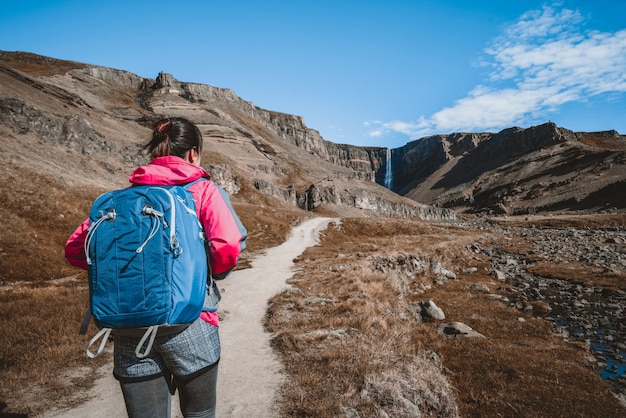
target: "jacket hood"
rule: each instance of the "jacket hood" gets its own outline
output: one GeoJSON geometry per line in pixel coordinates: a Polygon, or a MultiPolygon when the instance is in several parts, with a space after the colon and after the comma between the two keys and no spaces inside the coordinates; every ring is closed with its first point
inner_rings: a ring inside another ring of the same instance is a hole
{"type": "Polygon", "coordinates": [[[172,185],[189,183],[200,178],[210,178],[210,174],[200,167],[189,163],[180,157],[170,156],[154,158],[149,164],[137,168],[130,174],[129,181],[134,184],[147,185],[172,185]]]}

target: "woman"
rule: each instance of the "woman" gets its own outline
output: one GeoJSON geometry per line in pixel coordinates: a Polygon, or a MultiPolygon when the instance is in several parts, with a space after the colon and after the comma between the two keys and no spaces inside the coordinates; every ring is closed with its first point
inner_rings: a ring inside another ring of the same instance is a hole
{"type": "MultiPolygon", "coordinates": [[[[171,394],[175,386],[179,390],[180,406],[185,417],[215,417],[217,372],[220,355],[219,326],[217,312],[203,312],[199,319],[184,330],[176,334],[157,337],[148,357],[138,358],[134,352],[139,338],[115,335],[114,362],[114,376],[120,383],[129,417],[168,417],[170,413],[171,394]]],[[[198,128],[184,118],[167,118],[155,123],[151,140],[146,146],[152,157],[151,162],[134,170],[130,177],[130,182],[139,185],[172,185],[189,183],[202,178],[210,179],[210,175],[200,167],[202,144],[202,137],[198,128]]],[[[199,181],[188,187],[195,199],[198,216],[203,226],[208,242],[210,266],[214,277],[223,279],[236,266],[239,254],[245,247],[246,231],[233,210],[224,191],[211,181],[199,181]]],[[[67,241],[65,252],[67,260],[74,266],[87,269],[84,244],[89,224],[88,218],[76,230],[67,241]]]]}

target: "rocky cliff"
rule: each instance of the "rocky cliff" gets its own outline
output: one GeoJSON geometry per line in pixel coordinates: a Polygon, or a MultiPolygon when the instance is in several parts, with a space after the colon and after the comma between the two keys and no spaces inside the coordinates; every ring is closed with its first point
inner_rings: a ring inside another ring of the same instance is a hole
{"type": "MultiPolygon", "coordinates": [[[[301,117],[265,110],[239,97],[231,90],[202,84],[178,81],[172,75],[161,73],[154,79],[143,78],[125,71],[49,58],[26,53],[0,52],[0,130],[3,166],[8,170],[11,163],[36,173],[45,172],[67,184],[106,188],[126,185],[129,169],[147,160],[139,147],[149,136],[148,126],[160,116],[183,116],[199,125],[207,144],[207,167],[215,178],[233,195],[242,189],[255,191],[281,203],[308,210],[323,209],[332,215],[415,216],[433,219],[453,219],[455,212],[422,204],[391,192],[374,181],[382,161],[377,149],[334,144],[323,139],[318,132],[307,127],[301,117]],[[37,156],[31,160],[18,151],[22,147],[37,149],[37,156]]],[[[249,196],[247,200],[258,201],[258,197],[249,196]]]]}
{"type": "MultiPolygon", "coordinates": [[[[548,123],[528,128],[509,128],[497,133],[456,133],[448,135],[437,135],[416,140],[391,151],[390,189],[399,194],[430,206],[454,208],[461,211],[499,213],[533,213],[547,211],[589,211],[622,209],[626,207],[626,175],[625,158],[626,138],[614,131],[591,133],[578,133],[548,123]]],[[[327,162],[349,170],[348,178],[385,184],[387,173],[387,149],[380,147],[363,147],[334,143],[323,139],[318,131],[308,128],[301,117],[261,109],[236,97],[232,92],[196,84],[193,89],[170,79],[157,81],[157,85],[164,84],[179,87],[192,101],[206,103],[215,98],[228,100],[287,143],[327,162]]],[[[334,186],[319,194],[319,186],[312,187],[311,199],[321,198],[325,202],[356,202],[355,207],[366,208],[377,207],[377,212],[387,214],[400,212],[386,210],[384,204],[366,204],[352,193],[347,200],[336,198],[337,190],[334,186]]],[[[306,194],[297,201],[303,207],[306,194]]],[[[335,172],[334,177],[342,176],[335,172]]]]}
{"type": "MultiPolygon", "coordinates": [[[[323,139],[317,131],[306,126],[302,117],[263,109],[239,97],[232,90],[177,80],[171,75],[161,73],[154,79],[146,79],[124,71],[20,53],[0,52],[0,125],[11,135],[5,141],[5,149],[13,142],[39,141],[39,146],[64,147],[85,157],[97,160],[96,174],[100,169],[120,176],[113,179],[123,185],[126,179],[121,174],[144,160],[137,150],[137,138],[145,137],[148,124],[161,115],[187,117],[198,124],[210,145],[213,175],[232,193],[247,185],[271,197],[303,209],[330,207],[338,211],[353,210],[374,215],[419,216],[449,219],[458,211],[497,213],[533,213],[547,211],[582,211],[619,210],[626,208],[626,137],[614,131],[591,133],[573,132],[550,123],[525,129],[512,128],[496,133],[456,133],[422,138],[395,149],[337,144],[323,139]],[[387,170],[388,150],[391,156],[391,171],[387,170]]],[[[103,185],[103,176],[65,172],[67,176],[95,185],[103,185]]],[[[66,155],[58,155],[60,171],[67,171],[66,155]]]]}
{"type": "Polygon", "coordinates": [[[393,190],[416,200],[439,206],[474,212],[519,213],[533,213],[547,211],[585,211],[618,210],[626,208],[626,137],[614,131],[590,133],[578,133],[547,123],[526,129],[512,128],[496,133],[461,133],[433,136],[414,141],[392,152],[393,190]]]}

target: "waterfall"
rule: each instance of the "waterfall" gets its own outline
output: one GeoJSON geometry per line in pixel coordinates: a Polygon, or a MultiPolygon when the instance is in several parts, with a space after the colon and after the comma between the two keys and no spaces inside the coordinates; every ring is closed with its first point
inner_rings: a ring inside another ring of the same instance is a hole
{"type": "Polygon", "coordinates": [[[386,152],[386,168],[384,181],[384,185],[387,189],[391,189],[392,188],[393,180],[392,165],[391,156],[391,150],[389,147],[386,152]]]}

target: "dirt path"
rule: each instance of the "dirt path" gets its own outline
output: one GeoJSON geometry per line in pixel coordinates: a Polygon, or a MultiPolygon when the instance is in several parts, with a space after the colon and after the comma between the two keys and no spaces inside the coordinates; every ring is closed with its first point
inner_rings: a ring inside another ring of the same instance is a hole
{"type": "MultiPolygon", "coordinates": [[[[263,331],[262,321],[267,307],[267,300],[286,287],[286,280],[292,275],[293,259],[299,255],[308,247],[317,244],[319,233],[331,222],[332,218],[313,218],[294,228],[288,240],[280,246],[272,248],[251,260],[251,268],[234,272],[228,279],[220,283],[223,297],[220,308],[224,315],[220,330],[222,353],[219,371],[217,417],[274,417],[274,397],[282,381],[281,365],[269,346],[270,335],[263,331]]],[[[117,382],[112,376],[112,364],[103,367],[101,377],[89,394],[91,399],[84,404],[72,410],[54,411],[40,416],[40,418],[106,418],[126,416],[123,399],[117,382]]],[[[172,401],[172,418],[179,418],[178,399],[172,401]]]]}

